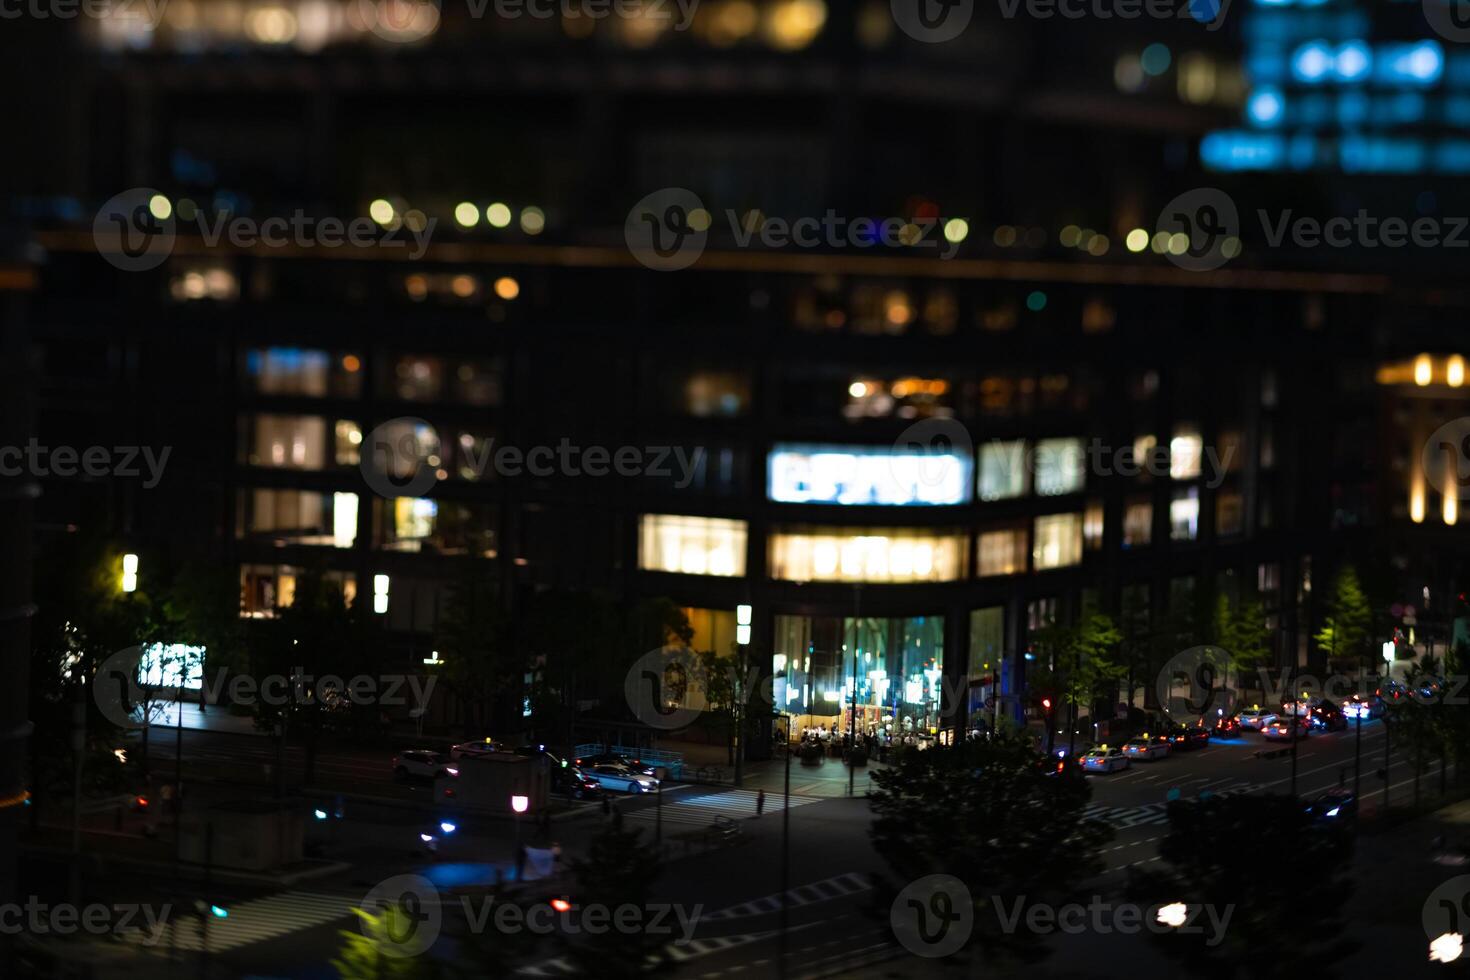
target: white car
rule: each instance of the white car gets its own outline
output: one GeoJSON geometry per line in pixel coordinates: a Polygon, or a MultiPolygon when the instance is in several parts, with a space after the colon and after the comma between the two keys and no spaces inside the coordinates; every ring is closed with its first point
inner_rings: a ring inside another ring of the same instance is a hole
{"type": "Polygon", "coordinates": [[[451,766],[440,753],[426,750],[404,750],[393,757],[393,774],[400,779],[411,778],[428,779],[432,780],[444,775],[458,775],[458,770],[451,766]]]}
{"type": "Polygon", "coordinates": [[[1277,714],[1258,707],[1248,708],[1239,712],[1237,717],[1242,728],[1260,731],[1277,719],[1277,714]]]}
{"type": "Polygon", "coordinates": [[[1110,773],[1116,769],[1127,769],[1131,763],[1120,748],[1100,746],[1086,753],[1081,760],[1082,768],[1088,772],[1099,772],[1110,773]]]}
{"type": "Polygon", "coordinates": [[[452,746],[450,753],[452,759],[480,756],[506,751],[503,746],[489,737],[480,740],[465,742],[452,746]]]}
{"type": "Polygon", "coordinates": [[[652,776],[641,774],[624,767],[612,764],[599,764],[583,770],[584,775],[595,781],[605,790],[614,790],[635,793],[650,791],[658,787],[658,780],[652,776]]]}

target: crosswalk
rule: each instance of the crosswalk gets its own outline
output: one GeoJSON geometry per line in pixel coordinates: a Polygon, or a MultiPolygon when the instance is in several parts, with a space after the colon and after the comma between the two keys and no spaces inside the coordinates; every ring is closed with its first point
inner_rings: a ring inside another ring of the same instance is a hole
{"type": "MultiPolygon", "coordinates": [[[[1133,827],[1163,825],[1168,823],[1167,802],[1145,804],[1129,807],[1108,806],[1101,804],[1092,804],[1083,809],[1084,818],[1097,820],[1108,824],[1116,829],[1128,829],[1133,827]]],[[[1212,796],[1219,797],[1247,794],[1259,791],[1269,785],[1262,783],[1239,784],[1218,790],[1207,790],[1212,796]]]]}
{"type": "MultiPolygon", "coordinates": [[[[871,890],[872,886],[868,876],[862,873],[852,872],[789,889],[786,893],[787,907],[796,907],[834,899],[871,890]]],[[[708,913],[703,917],[703,921],[717,921],[768,914],[781,909],[781,893],[776,893],[708,913]]]]}
{"type": "MultiPolygon", "coordinates": [[[[703,828],[711,825],[718,814],[734,820],[756,817],[758,792],[737,789],[684,797],[666,801],[662,805],[662,819],[665,825],[678,825],[703,828]]],[[[653,824],[659,819],[655,807],[645,807],[625,814],[623,819],[653,824]]],[[[779,813],[783,808],[783,796],[776,794],[766,794],[764,814],[779,813]]],[[[791,808],[824,801],[821,797],[790,796],[791,808]]]]}
{"type": "MultiPolygon", "coordinates": [[[[291,891],[230,906],[227,918],[210,917],[207,930],[208,949],[212,953],[220,953],[255,943],[269,940],[352,916],[352,909],[361,903],[362,898],[291,891]]],[[[184,915],[173,919],[175,948],[196,952],[204,947],[198,916],[184,915]]],[[[160,944],[168,944],[167,936],[160,939],[160,944]]]]}

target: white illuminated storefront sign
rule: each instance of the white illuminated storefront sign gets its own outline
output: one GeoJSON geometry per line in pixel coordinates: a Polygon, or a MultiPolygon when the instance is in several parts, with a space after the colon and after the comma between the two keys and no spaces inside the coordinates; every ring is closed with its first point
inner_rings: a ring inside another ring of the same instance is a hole
{"type": "Polygon", "coordinates": [[[776,444],[768,455],[768,498],[776,502],[898,506],[963,504],[971,500],[973,463],[967,454],[932,452],[903,452],[881,447],[853,447],[776,444]]]}

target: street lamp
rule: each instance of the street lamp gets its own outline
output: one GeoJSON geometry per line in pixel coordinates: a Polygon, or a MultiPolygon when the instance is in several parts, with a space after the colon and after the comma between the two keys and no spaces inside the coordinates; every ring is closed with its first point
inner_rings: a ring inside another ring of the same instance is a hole
{"type": "Polygon", "coordinates": [[[529,798],[524,795],[511,795],[511,807],[514,813],[516,850],[515,854],[517,871],[517,882],[525,863],[521,858],[521,834],[520,815],[527,811],[529,804],[529,798]]]}
{"type": "Polygon", "coordinates": [[[127,594],[136,591],[139,562],[138,554],[123,554],[122,564],[121,590],[127,594]]]}

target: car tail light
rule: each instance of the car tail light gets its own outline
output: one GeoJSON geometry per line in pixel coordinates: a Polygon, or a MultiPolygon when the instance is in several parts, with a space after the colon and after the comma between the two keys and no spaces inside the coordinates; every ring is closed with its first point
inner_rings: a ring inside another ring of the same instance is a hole
{"type": "Polygon", "coordinates": [[[551,908],[558,912],[568,912],[571,908],[571,904],[567,900],[560,898],[556,898],[550,901],[551,908]]]}

